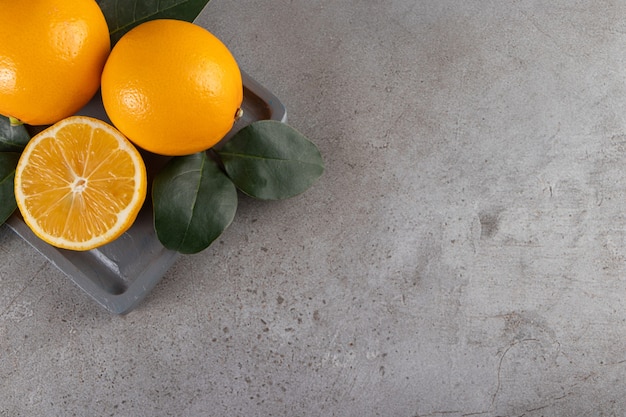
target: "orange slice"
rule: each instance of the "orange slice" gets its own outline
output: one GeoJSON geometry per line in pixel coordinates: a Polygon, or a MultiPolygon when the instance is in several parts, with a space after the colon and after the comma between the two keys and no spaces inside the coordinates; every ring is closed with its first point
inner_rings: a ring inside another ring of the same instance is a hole
{"type": "Polygon", "coordinates": [[[89,250],[113,241],[127,230],[133,223],[145,200],[147,189],[146,169],[142,157],[133,145],[116,129],[103,121],[83,116],[72,116],[57,123],[33,137],[21,155],[15,174],[15,195],[18,207],[26,223],[36,235],[46,242],[57,247],[74,250],[89,250]]]}

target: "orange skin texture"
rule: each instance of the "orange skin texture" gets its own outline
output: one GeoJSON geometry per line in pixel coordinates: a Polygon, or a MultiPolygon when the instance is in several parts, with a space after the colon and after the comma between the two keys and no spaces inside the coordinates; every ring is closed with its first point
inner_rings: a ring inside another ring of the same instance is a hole
{"type": "Polygon", "coordinates": [[[54,123],[75,113],[91,99],[99,88],[101,73],[110,51],[109,31],[103,13],[94,0],[32,0],[26,1],[0,0],[0,91],[0,114],[18,119],[32,125],[45,125],[54,123]]]}
{"type": "Polygon", "coordinates": [[[191,154],[209,149],[223,138],[232,127],[243,99],[243,88],[240,70],[232,54],[220,40],[208,31],[192,23],[167,19],[158,19],[141,24],[124,35],[114,47],[105,66],[102,77],[102,97],[105,110],[112,123],[136,145],[153,153],[170,156],[191,154]]]}

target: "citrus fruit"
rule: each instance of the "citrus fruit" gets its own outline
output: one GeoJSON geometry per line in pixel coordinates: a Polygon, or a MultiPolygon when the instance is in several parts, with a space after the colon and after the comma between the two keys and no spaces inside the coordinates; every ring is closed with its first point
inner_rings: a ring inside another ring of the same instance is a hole
{"type": "Polygon", "coordinates": [[[112,241],[118,237],[132,225],[146,197],[147,182],[145,165],[137,149],[115,128],[100,120],[82,116],[71,116],[55,124],[33,137],[21,155],[15,173],[15,195],[18,207],[26,223],[36,235],[46,242],[61,248],[76,250],[89,250],[112,241]]]}
{"type": "Polygon", "coordinates": [[[168,19],[157,19],[139,25],[125,34],[114,47],[105,65],[102,77],[102,97],[105,110],[112,123],[137,146],[154,153],[165,155],[184,155],[206,150],[221,140],[232,127],[239,114],[243,96],[242,78],[239,68],[232,54],[220,40],[208,31],[190,22],[168,19]]]}
{"type": "Polygon", "coordinates": [[[98,89],[102,70],[110,49],[109,31],[103,13],[94,0],[32,0],[26,1],[0,0],[0,91],[0,114],[18,119],[25,123],[36,125],[51,124],[76,112],[92,98],[98,89]]]}

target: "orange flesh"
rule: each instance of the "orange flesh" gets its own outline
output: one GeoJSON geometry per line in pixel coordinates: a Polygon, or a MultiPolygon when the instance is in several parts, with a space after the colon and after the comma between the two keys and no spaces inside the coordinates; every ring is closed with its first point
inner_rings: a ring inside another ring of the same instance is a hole
{"type": "Polygon", "coordinates": [[[133,222],[145,196],[145,170],[138,175],[137,161],[138,153],[130,144],[126,145],[108,131],[85,124],[70,124],[60,128],[53,136],[42,137],[33,150],[28,152],[27,163],[20,163],[16,175],[16,197],[24,218],[36,234],[53,245],[74,249],[84,249],[110,241],[122,233],[133,222]],[[144,193],[138,202],[137,193],[144,193]]]}

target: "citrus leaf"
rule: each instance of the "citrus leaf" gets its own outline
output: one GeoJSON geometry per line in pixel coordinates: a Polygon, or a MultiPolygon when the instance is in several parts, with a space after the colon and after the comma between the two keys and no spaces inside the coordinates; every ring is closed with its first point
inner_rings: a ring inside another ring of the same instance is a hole
{"type": "Polygon", "coordinates": [[[172,158],[156,176],[153,183],[152,192],[155,230],[160,241],[166,248],[183,253],[196,253],[206,248],[232,223],[237,207],[237,194],[235,186],[221,170],[216,162],[208,157],[205,151],[191,155],[172,158]]]}
{"type": "Polygon", "coordinates": [[[9,152],[0,152],[0,225],[4,223],[11,215],[17,207],[14,194],[14,179],[15,171],[20,155],[19,153],[9,152]]]}
{"type": "Polygon", "coordinates": [[[12,126],[8,117],[2,116],[0,114],[0,152],[21,152],[31,138],[24,125],[12,126]]]}
{"type": "Polygon", "coordinates": [[[264,120],[255,122],[242,129],[221,148],[218,152],[227,174],[239,189],[246,194],[253,197],[266,200],[275,200],[288,198],[304,192],[321,176],[324,170],[324,163],[320,153],[316,146],[305,137],[294,129],[283,123],[271,120],[264,120]]]}
{"type": "Polygon", "coordinates": [[[111,38],[111,44],[114,45],[120,37],[134,27],[149,20],[158,19],[174,19],[183,20],[191,22],[195,19],[205,6],[209,0],[97,0],[107,22],[111,38]]]}

